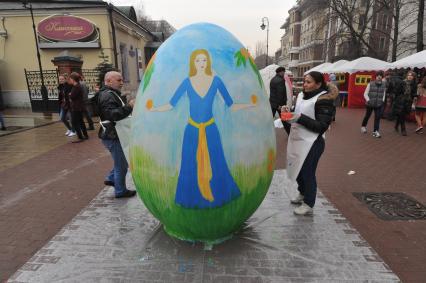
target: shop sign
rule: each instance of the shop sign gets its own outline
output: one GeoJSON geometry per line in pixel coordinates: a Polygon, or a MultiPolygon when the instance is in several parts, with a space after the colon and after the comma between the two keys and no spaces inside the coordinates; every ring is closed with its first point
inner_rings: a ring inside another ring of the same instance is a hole
{"type": "Polygon", "coordinates": [[[79,17],[66,15],[56,15],[47,18],[43,20],[38,24],[37,29],[40,36],[48,40],[59,42],[74,41],[84,41],[88,38],[92,36],[95,31],[95,27],[92,23],[85,19],[79,17]]]}

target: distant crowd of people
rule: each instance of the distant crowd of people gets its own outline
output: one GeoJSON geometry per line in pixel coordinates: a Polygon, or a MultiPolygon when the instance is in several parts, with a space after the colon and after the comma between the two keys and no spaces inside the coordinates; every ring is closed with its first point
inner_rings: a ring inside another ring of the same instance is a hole
{"type": "Polygon", "coordinates": [[[380,125],[380,119],[384,117],[390,120],[395,120],[394,130],[403,136],[407,136],[405,121],[410,113],[414,110],[417,127],[415,133],[420,134],[424,133],[424,128],[426,124],[426,77],[422,79],[418,85],[416,81],[416,73],[412,71],[407,72],[404,79],[404,72],[400,71],[392,71],[384,78],[384,72],[380,71],[376,73],[376,79],[370,82],[364,92],[364,96],[366,103],[366,112],[361,125],[361,133],[367,133],[367,123],[373,111],[374,113],[374,123],[372,136],[378,138],[382,137],[379,131],[380,125]]]}
{"type": "Polygon", "coordinates": [[[104,181],[105,185],[114,187],[115,197],[120,198],[132,197],[136,195],[135,191],[127,189],[126,182],[126,176],[128,169],[128,164],[126,159],[115,128],[116,122],[129,116],[133,109],[134,103],[134,99],[127,101],[125,96],[122,96],[120,91],[123,85],[122,75],[118,72],[112,71],[105,74],[102,89],[98,83],[95,88],[95,95],[89,101],[89,91],[84,81],[83,76],[78,73],[74,72],[69,75],[65,74],[60,75],[58,89],[59,94],[58,98],[59,102],[60,118],[67,130],[65,135],[69,137],[78,136],[72,143],[78,143],[83,141],[89,139],[88,130],[95,130],[90,109],[95,109],[100,119],[100,126],[98,135],[106,149],[110,152],[114,164],[112,169],[106,177],[104,181]],[[87,129],[83,119],[87,119],[88,127],[87,129]]]}
{"type": "Polygon", "coordinates": [[[81,142],[89,138],[86,130],[95,130],[91,114],[88,108],[89,103],[89,91],[87,86],[84,81],[84,78],[78,73],[74,72],[69,75],[63,74],[59,76],[58,94],[60,119],[64,124],[67,130],[65,136],[72,137],[77,135],[78,139],[73,141],[73,143],[81,142]],[[83,117],[87,120],[89,127],[87,129],[83,119],[83,117]]]}
{"type": "MultiPolygon", "coordinates": [[[[273,118],[277,112],[288,135],[287,150],[287,163],[286,170],[289,179],[295,181],[298,186],[298,194],[289,201],[299,206],[294,209],[295,215],[308,215],[312,214],[317,192],[316,173],[317,164],[325,148],[325,133],[335,119],[336,111],[336,101],[340,95],[334,74],[330,74],[330,83],[326,83],[323,74],[313,71],[306,74],[303,79],[303,89],[294,101],[288,101],[284,77],[285,69],[279,66],[276,70],[276,76],[270,80],[270,104],[273,118]]],[[[409,114],[414,110],[417,126],[415,133],[423,134],[426,123],[426,77],[417,85],[416,74],[412,71],[408,71],[403,79],[404,73],[400,71],[392,71],[385,77],[384,72],[378,71],[375,80],[368,83],[364,93],[366,104],[366,112],[361,124],[361,133],[367,133],[368,120],[374,111],[373,137],[380,138],[380,119],[384,117],[395,121],[394,130],[404,136],[407,135],[405,122],[409,114]]]]}

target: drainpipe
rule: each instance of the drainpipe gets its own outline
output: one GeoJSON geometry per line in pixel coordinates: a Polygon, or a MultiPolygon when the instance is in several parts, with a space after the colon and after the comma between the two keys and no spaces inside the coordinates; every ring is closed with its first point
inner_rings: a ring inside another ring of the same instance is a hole
{"type": "Polygon", "coordinates": [[[108,4],[108,10],[110,23],[112,31],[113,48],[114,66],[116,69],[118,66],[117,52],[116,43],[116,36],[115,27],[113,19],[113,14],[112,16],[113,10],[113,6],[112,4],[108,4]]]}

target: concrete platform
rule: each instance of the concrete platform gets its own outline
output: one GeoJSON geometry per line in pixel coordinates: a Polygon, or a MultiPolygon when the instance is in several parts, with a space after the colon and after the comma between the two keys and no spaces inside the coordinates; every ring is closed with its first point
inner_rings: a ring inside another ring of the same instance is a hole
{"type": "Polygon", "coordinates": [[[249,220],[245,228],[225,243],[210,248],[202,245],[179,241],[166,235],[158,221],[152,217],[138,198],[119,200],[113,199],[112,188],[106,188],[84,209],[10,278],[8,282],[268,282],[401,282],[369,245],[330,202],[320,192],[313,217],[296,217],[293,213],[294,206],[289,203],[289,197],[296,191],[286,178],[284,170],[276,170],[271,187],[262,205],[249,220]]]}

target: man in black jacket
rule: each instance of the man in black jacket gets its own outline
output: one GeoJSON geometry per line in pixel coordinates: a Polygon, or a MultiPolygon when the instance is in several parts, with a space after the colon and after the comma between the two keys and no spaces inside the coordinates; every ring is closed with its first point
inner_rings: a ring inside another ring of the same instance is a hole
{"type": "Polygon", "coordinates": [[[123,80],[121,74],[118,72],[113,71],[106,73],[104,81],[106,86],[100,91],[98,101],[99,113],[101,124],[99,135],[104,145],[110,152],[114,162],[114,166],[104,183],[107,185],[114,186],[116,198],[131,197],[135,196],[136,191],[126,189],[126,176],[128,169],[128,165],[115,128],[115,122],[126,118],[131,114],[134,104],[134,98],[127,103],[125,97],[121,97],[121,93],[120,91],[123,85],[123,80]]]}
{"type": "MultiPolygon", "coordinates": [[[[284,77],[285,71],[285,67],[278,67],[276,70],[276,75],[271,79],[270,84],[270,95],[269,99],[272,111],[273,118],[275,114],[277,111],[280,116],[281,112],[280,106],[285,106],[287,102],[287,96],[285,82],[284,77]]],[[[288,135],[291,125],[286,122],[282,121],[285,130],[288,135]]]]}
{"type": "Polygon", "coordinates": [[[395,131],[399,132],[398,131],[398,127],[401,123],[401,134],[405,136],[407,135],[405,127],[405,116],[403,104],[401,99],[404,95],[404,86],[405,84],[402,78],[403,74],[403,71],[394,71],[391,76],[386,92],[392,99],[392,116],[396,118],[395,131]]]}

